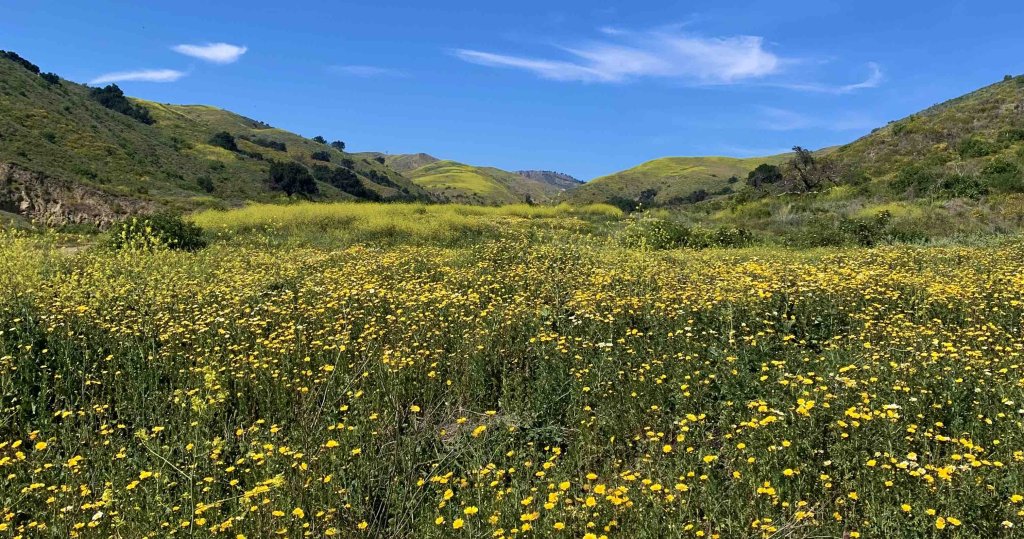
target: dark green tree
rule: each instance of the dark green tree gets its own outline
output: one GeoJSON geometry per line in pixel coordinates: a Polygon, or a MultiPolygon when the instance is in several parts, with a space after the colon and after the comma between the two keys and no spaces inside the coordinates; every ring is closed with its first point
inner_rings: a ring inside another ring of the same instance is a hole
{"type": "Polygon", "coordinates": [[[292,162],[275,162],[271,163],[269,171],[269,178],[270,184],[273,189],[283,191],[289,196],[296,194],[314,194],[318,192],[317,184],[306,167],[298,163],[292,162]]]}
{"type": "Polygon", "coordinates": [[[778,167],[770,164],[762,163],[749,173],[745,182],[752,187],[760,189],[762,186],[776,183],[782,180],[783,176],[778,167]]]}
{"type": "Polygon", "coordinates": [[[323,144],[327,144],[327,142],[325,138],[319,135],[314,137],[313,138],[312,140],[318,143],[323,144]]]}
{"type": "Polygon", "coordinates": [[[240,151],[234,137],[228,132],[222,131],[214,134],[209,140],[209,144],[234,152],[240,151]]]}
{"type": "Polygon", "coordinates": [[[90,97],[106,108],[133,118],[142,123],[149,125],[154,123],[148,109],[143,106],[135,104],[126,98],[122,90],[115,83],[102,88],[92,88],[90,91],[90,97]]]}

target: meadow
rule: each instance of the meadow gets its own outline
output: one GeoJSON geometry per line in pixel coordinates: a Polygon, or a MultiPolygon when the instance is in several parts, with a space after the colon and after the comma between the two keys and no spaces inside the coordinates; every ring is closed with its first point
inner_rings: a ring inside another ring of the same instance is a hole
{"type": "Polygon", "coordinates": [[[266,206],[194,215],[211,241],[195,253],[158,248],[68,248],[61,236],[0,232],[0,537],[604,537],[833,538],[1016,537],[1024,523],[1024,271],[1024,242],[1013,236],[972,245],[893,245],[796,250],[775,246],[656,250],[615,240],[621,215],[608,206],[476,208],[445,206],[351,204],[266,206]]]}

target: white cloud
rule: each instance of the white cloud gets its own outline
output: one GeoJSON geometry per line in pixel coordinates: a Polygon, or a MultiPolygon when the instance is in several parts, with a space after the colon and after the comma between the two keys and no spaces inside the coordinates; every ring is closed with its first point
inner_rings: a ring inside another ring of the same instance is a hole
{"type": "Polygon", "coordinates": [[[409,75],[402,71],[394,69],[376,66],[364,65],[339,65],[337,66],[331,66],[327,69],[332,72],[344,75],[367,78],[374,77],[405,77],[409,75]]]}
{"type": "Polygon", "coordinates": [[[790,89],[820,93],[841,94],[846,94],[863,89],[875,88],[881,85],[885,78],[879,64],[872,62],[866,64],[870,74],[863,81],[855,83],[843,85],[831,85],[816,83],[777,83],[772,85],[790,89]]]}
{"type": "Polygon", "coordinates": [[[226,43],[208,43],[203,45],[183,44],[172,47],[175,52],[213,63],[222,64],[228,64],[237,61],[241,56],[247,52],[247,47],[228,44],[226,43]]]}
{"type": "Polygon", "coordinates": [[[140,70],[108,73],[101,75],[90,81],[90,84],[104,84],[116,82],[125,82],[129,81],[138,82],[173,82],[185,76],[186,73],[180,71],[169,69],[146,69],[140,70]]]}
{"type": "Polygon", "coordinates": [[[756,36],[736,36],[713,38],[696,37],[673,30],[661,30],[638,33],[606,28],[601,30],[606,39],[562,49],[569,54],[565,60],[508,55],[468,49],[456,49],[453,54],[465,61],[487,66],[523,69],[550,80],[594,82],[623,82],[644,77],[671,78],[699,84],[726,84],[765,77],[779,72],[786,60],[765,49],[763,38],[756,36]]]}
{"type": "Polygon", "coordinates": [[[786,68],[808,63],[807,59],[783,57],[767,49],[764,37],[744,35],[719,37],[703,37],[687,32],[684,25],[676,25],[649,31],[636,32],[614,27],[599,27],[600,38],[574,46],[559,47],[565,53],[561,57],[516,55],[469,49],[455,49],[452,54],[464,61],[491,67],[519,69],[548,80],[608,83],[621,83],[643,78],[657,78],[670,79],[693,85],[717,85],[751,83],[810,92],[842,94],[879,86],[885,78],[878,64],[868,62],[869,75],[864,81],[844,85],[792,82],[793,75],[786,68]]]}

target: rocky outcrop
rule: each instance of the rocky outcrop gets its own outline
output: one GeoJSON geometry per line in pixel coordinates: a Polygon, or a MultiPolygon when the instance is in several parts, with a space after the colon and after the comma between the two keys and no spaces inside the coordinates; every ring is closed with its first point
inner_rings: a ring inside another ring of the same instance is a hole
{"type": "Polygon", "coordinates": [[[0,209],[21,215],[37,223],[49,226],[59,226],[71,224],[94,224],[104,228],[128,215],[154,212],[156,206],[151,202],[113,194],[82,184],[48,177],[11,163],[0,163],[0,209]]]}

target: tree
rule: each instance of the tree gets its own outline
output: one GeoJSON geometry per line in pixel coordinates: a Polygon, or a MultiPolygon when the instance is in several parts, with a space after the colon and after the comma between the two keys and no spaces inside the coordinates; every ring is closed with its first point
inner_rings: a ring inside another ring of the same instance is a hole
{"type": "Polygon", "coordinates": [[[759,189],[764,185],[777,183],[783,179],[783,175],[777,166],[771,165],[766,163],[762,163],[749,173],[747,177],[746,183],[755,188],[759,189]]]}
{"type": "Polygon", "coordinates": [[[51,85],[56,85],[60,83],[60,77],[54,73],[41,73],[40,76],[44,81],[51,85]]]}
{"type": "Polygon", "coordinates": [[[303,194],[314,194],[318,192],[317,184],[306,167],[298,163],[292,162],[275,162],[271,164],[269,171],[269,178],[270,184],[273,189],[284,191],[289,197],[296,193],[303,194]]]}
{"type": "Polygon", "coordinates": [[[788,164],[789,169],[793,171],[795,177],[800,183],[804,190],[808,192],[818,188],[826,181],[838,185],[838,179],[841,173],[841,168],[838,162],[830,158],[817,158],[811,151],[799,146],[793,147],[794,155],[790,160],[788,164]]]}
{"type": "Polygon", "coordinates": [[[343,168],[333,168],[322,165],[313,165],[313,177],[317,180],[331,185],[347,193],[362,199],[371,200],[380,200],[380,196],[376,192],[366,188],[355,173],[350,170],[343,168]]]}
{"type": "Polygon", "coordinates": [[[40,68],[34,64],[12,51],[6,51],[0,50],[0,58],[4,58],[16,62],[26,69],[36,74],[40,74],[40,68]]]}
{"type": "Polygon", "coordinates": [[[225,131],[215,133],[209,140],[209,144],[225,149],[232,152],[238,152],[239,150],[234,137],[229,133],[225,131]]]}
{"type": "Polygon", "coordinates": [[[331,141],[330,146],[340,151],[344,151],[346,146],[344,142],[339,140],[336,140],[332,142],[331,141]]]}
{"type": "Polygon", "coordinates": [[[102,88],[92,88],[90,91],[90,97],[106,108],[133,118],[140,122],[148,125],[154,123],[148,109],[140,105],[135,104],[128,100],[121,89],[115,83],[102,88]]]}
{"type": "Polygon", "coordinates": [[[329,152],[325,151],[315,151],[317,152],[312,152],[311,157],[314,160],[328,162],[331,160],[331,156],[329,152]]]}
{"type": "Polygon", "coordinates": [[[327,142],[325,138],[321,136],[317,135],[319,136],[315,136],[312,140],[320,144],[327,144],[327,142]]]}

